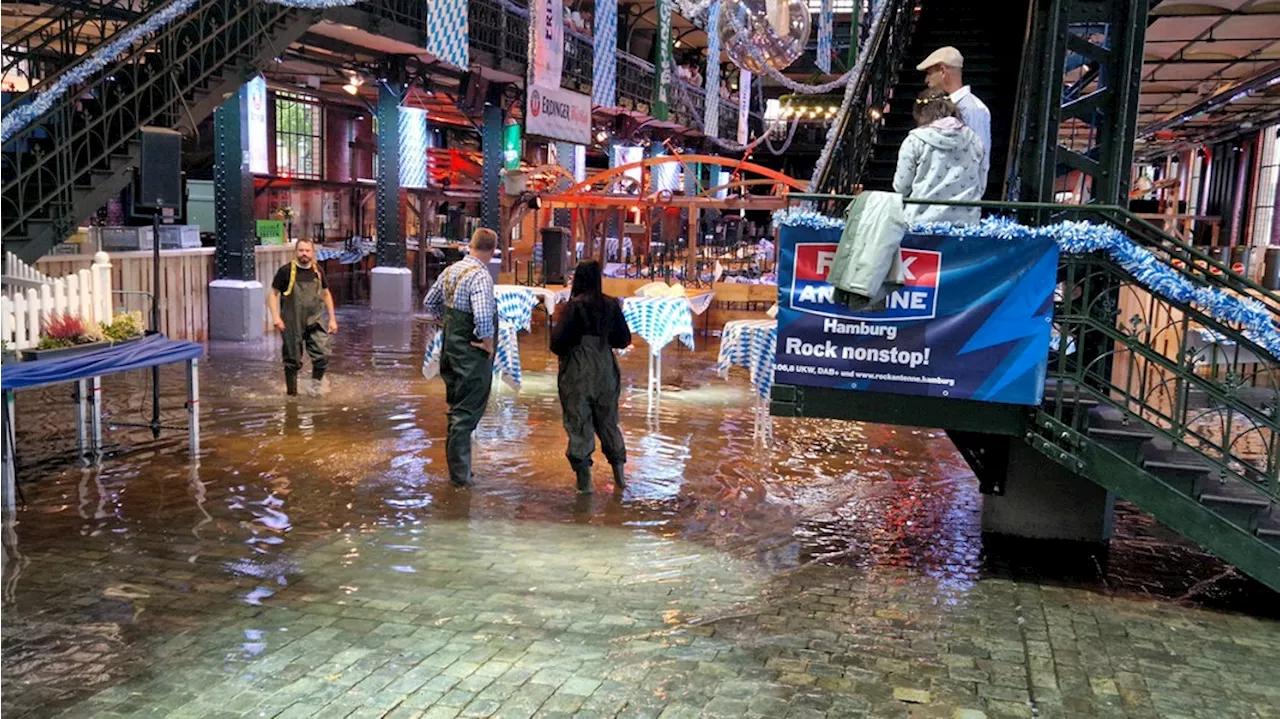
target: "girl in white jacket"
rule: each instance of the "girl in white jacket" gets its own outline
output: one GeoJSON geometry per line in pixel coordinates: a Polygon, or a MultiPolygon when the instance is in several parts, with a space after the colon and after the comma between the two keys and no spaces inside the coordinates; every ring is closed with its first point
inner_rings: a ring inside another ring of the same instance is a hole
{"type": "MultiPolygon", "coordinates": [[[[917,98],[912,112],[918,127],[911,131],[900,149],[893,184],[895,192],[912,199],[957,200],[980,201],[988,178],[983,168],[983,150],[981,141],[974,132],[961,121],[959,110],[944,90],[926,89],[917,98]]],[[[974,224],[979,221],[981,213],[979,208],[921,204],[907,204],[904,211],[910,224],[939,221],[974,224]]]]}

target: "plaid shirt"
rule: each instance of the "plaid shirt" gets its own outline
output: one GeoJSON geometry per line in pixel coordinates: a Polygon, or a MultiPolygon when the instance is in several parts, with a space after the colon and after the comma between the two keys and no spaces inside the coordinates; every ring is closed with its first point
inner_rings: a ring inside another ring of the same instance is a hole
{"type": "Polygon", "coordinates": [[[496,305],[493,282],[487,267],[474,257],[469,255],[445,269],[429,291],[424,301],[425,311],[433,320],[443,318],[445,306],[474,316],[476,339],[483,340],[494,336],[494,318],[496,314],[496,305]]]}

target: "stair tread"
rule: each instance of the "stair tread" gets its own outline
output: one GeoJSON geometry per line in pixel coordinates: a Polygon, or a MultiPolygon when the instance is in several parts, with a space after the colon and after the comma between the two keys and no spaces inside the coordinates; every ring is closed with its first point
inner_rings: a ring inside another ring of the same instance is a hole
{"type": "Polygon", "coordinates": [[[1211,467],[1200,464],[1193,464],[1178,462],[1170,462],[1155,460],[1144,460],[1143,465],[1146,468],[1150,468],[1160,470],[1173,470],[1177,471],[1198,472],[1208,475],[1212,473],[1211,467]]]}
{"type": "Polygon", "coordinates": [[[1225,494],[1209,493],[1204,493],[1198,498],[1202,503],[1204,502],[1250,506],[1258,508],[1271,508],[1270,501],[1254,498],[1234,496],[1225,494]]]}
{"type": "Polygon", "coordinates": [[[1154,436],[1148,432],[1126,429],[1122,429],[1106,427],[1089,427],[1088,432],[1092,435],[1099,435],[1113,437],[1118,437],[1147,440],[1154,436]]]}

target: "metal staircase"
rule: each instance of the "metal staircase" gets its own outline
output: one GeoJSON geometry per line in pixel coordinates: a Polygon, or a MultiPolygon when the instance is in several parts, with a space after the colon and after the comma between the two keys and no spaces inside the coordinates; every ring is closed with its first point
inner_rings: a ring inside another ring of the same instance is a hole
{"type": "MultiPolygon", "coordinates": [[[[3,145],[3,182],[0,212],[5,248],[32,263],[129,183],[140,153],[135,134],[140,126],[160,126],[192,134],[199,123],[256,71],[274,59],[318,20],[318,12],[291,9],[278,4],[235,0],[204,0],[156,33],[140,41],[67,94],[3,145]]],[[[77,66],[80,57],[62,55],[62,65],[54,70],[49,65],[58,55],[42,44],[39,59],[46,74],[39,78],[44,87],[77,66]]],[[[139,15],[112,28],[117,33],[160,12],[169,2],[151,2],[139,15]]],[[[6,115],[31,101],[29,92],[6,101],[3,111],[6,115]]]]}
{"type": "MultiPolygon", "coordinates": [[[[1246,336],[1239,324],[1218,320],[1197,307],[1150,291],[1110,258],[1099,254],[1062,254],[1054,320],[1059,346],[1050,358],[1044,404],[1030,413],[1020,409],[941,400],[928,407],[905,398],[896,404],[858,398],[856,393],[775,386],[773,413],[786,416],[816,416],[944,427],[974,470],[984,494],[1003,492],[1012,442],[1027,442],[1046,458],[1118,495],[1273,589],[1280,591],[1280,361],[1246,336]]],[[[915,60],[910,33],[924,25],[917,12],[928,13],[933,4],[885,0],[849,91],[851,109],[837,120],[828,139],[830,160],[814,169],[813,189],[823,194],[803,197],[837,215],[854,189],[879,174],[874,149],[892,141],[895,128],[882,122],[887,102],[897,94],[918,91],[914,75],[904,86],[899,77],[915,60]]],[[[983,202],[986,212],[1018,217],[1024,224],[1041,225],[1069,219],[1112,225],[1155,254],[1161,263],[1201,290],[1217,290],[1257,303],[1280,327],[1280,297],[1118,206],[983,202]]],[[[929,35],[928,44],[947,44],[943,28],[929,35]]]]}

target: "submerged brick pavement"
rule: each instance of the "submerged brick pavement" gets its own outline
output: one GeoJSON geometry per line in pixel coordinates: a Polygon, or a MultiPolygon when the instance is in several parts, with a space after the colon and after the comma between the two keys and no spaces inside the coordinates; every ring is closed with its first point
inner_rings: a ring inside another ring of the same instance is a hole
{"type": "MultiPolygon", "coordinates": [[[[756,565],[683,540],[656,537],[645,530],[534,522],[457,521],[413,529],[356,530],[314,545],[287,568],[265,563],[237,588],[251,604],[212,601],[227,584],[191,594],[178,589],[195,577],[171,569],[147,583],[118,589],[103,600],[153,632],[134,639],[130,653],[113,656],[111,636],[99,636],[55,661],[38,659],[24,642],[40,642],[38,622],[6,623],[6,643],[31,655],[31,667],[5,662],[6,715],[50,715],[55,705],[69,717],[796,717],[1280,717],[1280,622],[1004,580],[965,582],[892,572],[817,567],[771,576],[756,565]],[[133,674],[95,693],[57,684],[57,677],[89,676],[81,662],[131,661],[133,674]]],[[[49,623],[48,649],[66,645],[59,631],[92,632],[90,626],[49,623]]],[[[65,577],[24,580],[48,587],[75,577],[65,577]]]]}

